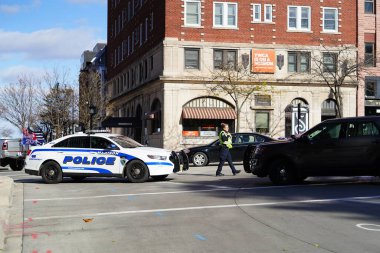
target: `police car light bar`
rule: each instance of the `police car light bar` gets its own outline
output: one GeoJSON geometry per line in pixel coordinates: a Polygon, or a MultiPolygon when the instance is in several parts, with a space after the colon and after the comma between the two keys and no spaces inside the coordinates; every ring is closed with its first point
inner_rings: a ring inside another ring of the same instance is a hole
{"type": "Polygon", "coordinates": [[[86,130],[86,132],[84,133],[88,134],[103,133],[111,133],[111,131],[109,130],[86,130]]]}

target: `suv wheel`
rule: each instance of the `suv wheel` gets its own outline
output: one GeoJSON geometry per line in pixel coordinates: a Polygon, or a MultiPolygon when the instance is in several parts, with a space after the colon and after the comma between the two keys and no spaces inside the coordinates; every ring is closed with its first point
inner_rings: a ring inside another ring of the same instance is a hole
{"type": "Polygon", "coordinates": [[[243,167],[246,173],[252,173],[253,161],[253,159],[256,147],[254,146],[248,146],[244,154],[243,167]]]}
{"type": "Polygon", "coordinates": [[[62,180],[62,172],[61,168],[57,163],[50,161],[51,162],[47,162],[41,166],[41,175],[44,181],[49,184],[56,184],[61,182],[62,180]]]}
{"type": "Polygon", "coordinates": [[[295,175],[294,170],[288,162],[284,160],[276,160],[271,164],[270,168],[269,177],[272,182],[277,185],[282,185],[291,184],[295,183],[295,179],[296,179],[295,175]]]}
{"type": "Polygon", "coordinates": [[[192,160],[193,164],[198,167],[205,166],[208,164],[208,158],[206,154],[202,152],[198,152],[194,154],[192,160]]]}

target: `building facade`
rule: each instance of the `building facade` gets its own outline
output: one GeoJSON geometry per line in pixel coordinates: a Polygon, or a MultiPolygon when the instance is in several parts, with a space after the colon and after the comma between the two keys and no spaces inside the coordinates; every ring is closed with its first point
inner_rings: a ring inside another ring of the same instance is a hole
{"type": "Polygon", "coordinates": [[[106,117],[106,107],[108,92],[107,94],[106,77],[106,71],[107,47],[105,43],[97,43],[94,47],[92,51],[88,50],[83,52],[81,58],[81,67],[79,77],[79,119],[80,125],[87,129],[91,128],[89,120],[91,116],[89,110],[89,106],[96,106],[96,113],[93,117],[93,128],[100,128],[102,120],[106,117]]]}
{"type": "Polygon", "coordinates": [[[375,0],[360,0],[358,3],[358,55],[359,61],[363,63],[359,76],[358,101],[358,115],[380,115],[380,66],[377,62],[378,58],[377,56],[380,49],[380,38],[376,35],[380,33],[380,23],[379,19],[380,7],[380,3],[375,0]]]}
{"type": "MultiPolygon", "coordinates": [[[[108,0],[108,80],[107,84],[110,97],[107,114],[116,117],[136,117],[142,121],[143,129],[112,129],[153,146],[169,148],[181,148],[210,142],[215,139],[221,122],[226,122],[236,127],[236,110],[241,106],[239,117],[240,129],[233,129],[241,132],[256,131],[276,137],[282,137],[300,133],[325,119],[336,117],[336,104],[330,89],[321,74],[341,71],[342,56],[350,63],[355,63],[357,55],[357,31],[355,26],[357,9],[356,1],[325,0],[321,1],[282,0],[228,1],[186,0],[169,1],[149,0],[126,1],[108,0]],[[220,92],[216,93],[214,88],[221,80],[215,77],[216,73],[223,73],[225,69],[248,72],[249,78],[243,78],[237,87],[250,87],[254,85],[259,87],[244,104],[238,103],[226,93],[220,92]],[[263,85],[270,89],[259,89],[263,85]]],[[[343,116],[356,116],[357,82],[348,80],[341,86],[343,116]]]]}

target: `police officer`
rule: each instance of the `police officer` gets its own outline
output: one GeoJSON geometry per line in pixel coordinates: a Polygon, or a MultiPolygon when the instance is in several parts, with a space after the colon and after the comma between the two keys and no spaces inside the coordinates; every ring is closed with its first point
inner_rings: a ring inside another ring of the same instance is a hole
{"type": "Polygon", "coordinates": [[[232,148],[232,136],[229,132],[229,125],[224,123],[221,123],[221,127],[222,129],[219,134],[220,150],[220,162],[218,168],[216,172],[216,176],[223,176],[225,175],[221,173],[223,165],[227,159],[227,161],[232,171],[233,175],[235,175],[241,172],[240,170],[236,170],[232,162],[231,154],[229,150],[232,148]]]}

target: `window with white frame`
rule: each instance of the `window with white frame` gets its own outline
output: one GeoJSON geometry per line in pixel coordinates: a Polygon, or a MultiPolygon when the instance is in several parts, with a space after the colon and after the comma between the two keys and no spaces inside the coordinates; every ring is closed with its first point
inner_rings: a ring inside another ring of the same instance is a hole
{"type": "Polygon", "coordinates": [[[237,27],[237,3],[219,2],[214,2],[214,27],[218,27],[235,28],[237,27]]]}
{"type": "Polygon", "coordinates": [[[253,7],[253,21],[256,22],[261,22],[261,4],[254,4],[253,7]]]}
{"type": "Polygon", "coordinates": [[[326,32],[338,32],[338,9],[336,8],[323,8],[323,31],[326,32]]]}
{"type": "Polygon", "coordinates": [[[310,31],[311,23],[311,8],[308,6],[288,6],[288,30],[301,31],[310,31]]]}
{"type": "Polygon", "coordinates": [[[272,9],[273,9],[271,4],[265,4],[264,7],[264,22],[272,22],[272,9]]]}
{"type": "Polygon", "coordinates": [[[185,3],[185,25],[188,26],[200,26],[201,24],[201,2],[198,0],[186,0],[185,3]]]}

